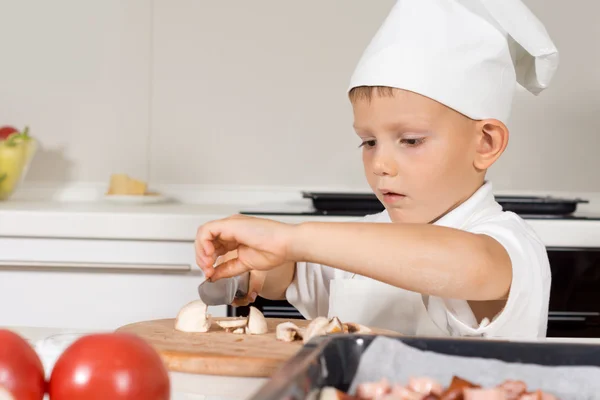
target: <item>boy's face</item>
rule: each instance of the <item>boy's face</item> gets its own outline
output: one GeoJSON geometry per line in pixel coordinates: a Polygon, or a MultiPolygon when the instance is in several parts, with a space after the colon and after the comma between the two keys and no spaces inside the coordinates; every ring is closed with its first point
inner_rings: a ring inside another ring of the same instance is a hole
{"type": "Polygon", "coordinates": [[[484,178],[484,171],[477,170],[474,165],[478,139],[476,122],[449,108],[429,98],[407,91],[394,89],[393,96],[378,95],[374,90],[370,100],[362,99],[353,101],[354,127],[362,142],[363,162],[368,183],[379,199],[385,206],[393,222],[418,223],[431,223],[466,200],[479,188],[484,178]]]}

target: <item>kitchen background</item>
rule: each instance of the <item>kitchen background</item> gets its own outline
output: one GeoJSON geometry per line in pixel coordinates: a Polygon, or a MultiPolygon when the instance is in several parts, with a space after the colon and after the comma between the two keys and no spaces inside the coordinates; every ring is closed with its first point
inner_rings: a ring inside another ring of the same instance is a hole
{"type": "MultiPolygon", "coordinates": [[[[0,201],[0,327],[17,327],[32,342],[36,341],[47,370],[76,332],[111,330],[131,323],[174,317],[185,304],[198,298],[197,285],[205,279],[195,264],[194,241],[197,227],[204,222],[261,206],[264,201],[289,204],[301,198],[300,190],[367,191],[346,91],[350,76],[361,54],[395,0],[220,0],[0,0],[0,125],[28,126],[40,145],[23,184],[8,202],[0,201]],[[123,173],[148,182],[150,187],[184,201],[162,204],[117,204],[103,200],[112,173],[123,173]]],[[[587,198],[591,203],[578,205],[578,215],[527,219],[547,247],[553,275],[547,336],[566,338],[600,338],[600,52],[600,2],[589,0],[523,0],[546,25],[559,50],[561,63],[551,87],[537,98],[523,91],[517,92],[509,125],[511,137],[507,152],[488,174],[497,191],[512,194],[531,192],[587,198]]],[[[191,381],[171,373],[175,391],[238,398],[257,387],[258,382],[195,377],[191,381]]],[[[299,317],[288,303],[259,300],[256,304],[266,316],[299,317]]],[[[346,221],[354,218],[340,216],[274,215],[270,217],[289,222],[311,220],[346,221]]],[[[217,305],[208,311],[218,317],[246,311],[217,305]]]]}
{"type": "MultiPolygon", "coordinates": [[[[21,128],[26,124],[42,144],[25,181],[24,187],[107,183],[111,173],[121,172],[149,181],[151,185],[181,185],[348,189],[367,190],[345,90],[359,56],[391,6],[394,0],[307,0],[300,2],[261,0],[232,2],[189,0],[110,0],[96,1],[60,0],[49,2],[30,0],[0,0],[0,49],[0,122],[21,128]]],[[[599,169],[600,57],[598,50],[600,4],[592,1],[525,0],[547,27],[560,50],[561,64],[552,87],[537,98],[520,91],[516,97],[510,123],[511,141],[505,155],[489,174],[498,190],[600,191],[599,169]]]]}
{"type": "MultiPolygon", "coordinates": [[[[129,0],[77,1],[0,0],[0,125],[28,126],[40,145],[23,184],[8,202],[0,202],[0,305],[0,325],[97,329],[112,329],[136,321],[174,317],[184,304],[198,298],[197,287],[204,278],[196,264],[193,244],[198,225],[239,212],[265,212],[272,218],[292,223],[310,220],[345,221],[355,219],[345,214],[308,215],[300,191],[367,191],[346,91],[350,76],[361,54],[395,0],[306,0],[301,2],[266,0],[228,2],[201,0],[129,0]],[[114,204],[103,199],[113,173],[123,173],[148,182],[151,188],[180,201],[163,204],[114,204]]],[[[548,249],[553,276],[548,336],[600,337],[600,160],[599,156],[600,71],[598,3],[591,1],[525,0],[546,26],[559,49],[562,62],[552,86],[538,97],[518,90],[509,127],[512,133],[508,150],[489,175],[497,192],[515,196],[530,193],[584,198],[575,215],[530,216],[526,218],[548,249]]],[[[267,316],[289,316],[298,314],[284,302],[259,303],[267,316]]],[[[244,311],[220,305],[212,310],[214,317],[244,311]]]]}

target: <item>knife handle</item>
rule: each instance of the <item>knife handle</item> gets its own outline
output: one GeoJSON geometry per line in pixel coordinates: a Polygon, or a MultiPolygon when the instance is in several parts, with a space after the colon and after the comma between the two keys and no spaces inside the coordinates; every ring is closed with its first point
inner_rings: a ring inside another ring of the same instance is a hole
{"type": "Polygon", "coordinates": [[[235,298],[243,298],[247,296],[248,295],[249,287],[250,272],[246,272],[246,273],[236,276],[235,278],[237,281],[237,289],[235,293],[235,298]]]}

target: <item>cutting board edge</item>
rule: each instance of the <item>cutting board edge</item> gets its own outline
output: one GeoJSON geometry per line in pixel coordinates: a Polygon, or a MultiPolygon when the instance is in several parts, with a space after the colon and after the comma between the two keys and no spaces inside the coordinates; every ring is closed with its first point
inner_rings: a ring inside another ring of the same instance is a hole
{"type": "MultiPolygon", "coordinates": [[[[229,364],[227,358],[219,356],[215,357],[206,356],[200,357],[187,356],[184,361],[175,354],[168,354],[172,352],[157,350],[166,367],[169,371],[193,374],[220,376],[260,378],[270,378],[282,365],[282,363],[275,361],[267,363],[252,362],[251,360],[245,360],[245,364],[248,368],[240,368],[239,365],[229,364]]],[[[231,357],[232,360],[236,357],[231,357]]]]}

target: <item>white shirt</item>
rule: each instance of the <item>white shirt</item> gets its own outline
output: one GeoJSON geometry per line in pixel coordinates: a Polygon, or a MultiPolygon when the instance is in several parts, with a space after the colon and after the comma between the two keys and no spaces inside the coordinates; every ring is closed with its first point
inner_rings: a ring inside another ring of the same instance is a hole
{"type": "MultiPolygon", "coordinates": [[[[409,335],[432,336],[475,336],[505,338],[530,338],[546,336],[551,279],[550,268],[545,246],[526,222],[513,212],[505,212],[495,200],[491,183],[486,182],[474,195],[461,205],[437,221],[435,225],[446,226],[492,237],[505,248],[511,259],[513,274],[512,282],[507,302],[504,308],[491,322],[485,319],[479,325],[467,301],[422,295],[324,265],[302,262],[297,262],[295,277],[286,294],[288,302],[297,308],[305,318],[312,319],[318,316],[339,317],[343,320],[389,329],[409,335]]],[[[362,221],[388,223],[392,222],[385,211],[378,214],[366,216],[362,221]]]]}

